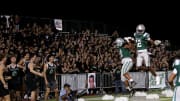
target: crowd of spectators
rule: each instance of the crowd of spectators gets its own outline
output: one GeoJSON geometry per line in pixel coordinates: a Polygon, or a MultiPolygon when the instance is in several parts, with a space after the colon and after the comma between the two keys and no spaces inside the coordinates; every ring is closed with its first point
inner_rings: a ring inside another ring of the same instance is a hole
{"type": "MultiPolygon", "coordinates": [[[[7,22],[5,17],[0,17],[0,54],[6,54],[4,53],[12,54],[16,54],[19,61],[26,52],[37,53],[39,58],[39,64],[43,64],[46,60],[46,56],[49,54],[55,54],[55,63],[57,66],[57,73],[76,73],[99,72],[111,72],[117,67],[121,65],[118,50],[113,44],[113,43],[117,37],[121,37],[116,30],[111,36],[100,33],[97,30],[93,32],[87,29],[80,32],[72,33],[62,33],[55,30],[53,24],[45,23],[29,22],[21,24],[21,20],[18,16],[14,16],[9,18],[9,24],[7,27],[7,22]]],[[[170,46],[167,40],[163,41],[162,40],[162,44],[158,46],[153,46],[155,45],[150,46],[149,51],[151,54],[151,61],[153,66],[158,70],[162,70],[171,69],[172,60],[176,54],[176,51],[169,49],[170,46]]],[[[132,55],[135,59],[136,55],[137,54],[133,53],[132,55]]],[[[133,72],[135,69],[133,67],[133,72]]],[[[133,31],[132,34],[133,36],[133,31]]]]}

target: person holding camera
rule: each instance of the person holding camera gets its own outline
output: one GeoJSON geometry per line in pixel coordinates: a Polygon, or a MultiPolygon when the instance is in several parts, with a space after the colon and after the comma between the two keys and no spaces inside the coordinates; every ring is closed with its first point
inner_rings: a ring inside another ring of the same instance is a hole
{"type": "Polygon", "coordinates": [[[65,83],[67,84],[64,84],[64,88],[62,90],[61,88],[60,95],[60,100],[58,101],[73,101],[72,92],[72,91],[69,84],[65,83]]]}

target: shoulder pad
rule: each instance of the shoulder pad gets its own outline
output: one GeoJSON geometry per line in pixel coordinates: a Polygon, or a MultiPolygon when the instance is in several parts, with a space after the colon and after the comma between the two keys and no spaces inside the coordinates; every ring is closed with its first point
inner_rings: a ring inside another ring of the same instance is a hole
{"type": "Polygon", "coordinates": [[[146,37],[150,37],[150,34],[146,32],[145,32],[143,36],[146,37]]]}

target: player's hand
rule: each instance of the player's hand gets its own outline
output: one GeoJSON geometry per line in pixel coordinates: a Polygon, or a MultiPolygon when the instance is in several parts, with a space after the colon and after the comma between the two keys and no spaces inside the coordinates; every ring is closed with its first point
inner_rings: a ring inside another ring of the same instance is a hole
{"type": "Polygon", "coordinates": [[[8,89],[8,85],[6,84],[3,85],[5,89],[8,89]]]}

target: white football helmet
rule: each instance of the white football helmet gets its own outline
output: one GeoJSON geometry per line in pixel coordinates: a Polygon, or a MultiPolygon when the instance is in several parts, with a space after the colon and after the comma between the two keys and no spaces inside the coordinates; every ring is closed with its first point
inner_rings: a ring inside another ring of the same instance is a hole
{"type": "Polygon", "coordinates": [[[117,38],[115,42],[116,44],[116,46],[121,47],[123,45],[124,41],[122,38],[117,38]]]}
{"type": "Polygon", "coordinates": [[[145,26],[142,24],[138,24],[140,25],[137,25],[136,29],[136,33],[141,34],[143,34],[145,31],[145,26]]]}

